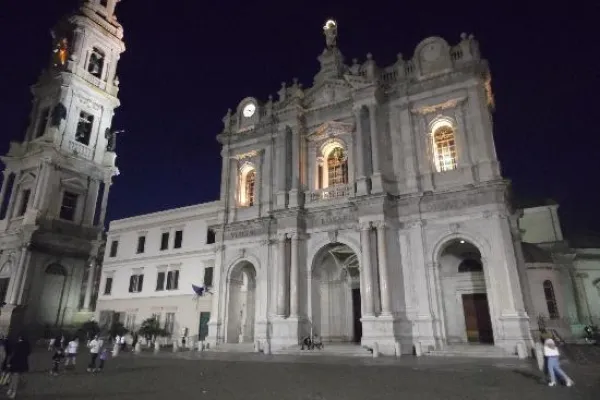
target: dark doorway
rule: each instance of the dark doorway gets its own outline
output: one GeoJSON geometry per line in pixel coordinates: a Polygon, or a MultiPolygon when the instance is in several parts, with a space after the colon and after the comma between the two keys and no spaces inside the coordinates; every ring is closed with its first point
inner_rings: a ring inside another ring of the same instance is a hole
{"type": "Polygon", "coordinates": [[[360,290],[360,288],[352,289],[353,318],[353,341],[357,343],[361,343],[362,334],[361,311],[361,301],[360,290]]]}
{"type": "Polygon", "coordinates": [[[487,295],[484,293],[476,293],[472,294],[463,294],[462,298],[465,318],[466,330],[468,342],[478,343],[493,344],[493,330],[489,310],[487,295]]]}
{"type": "Polygon", "coordinates": [[[210,319],[210,312],[202,312],[200,313],[199,326],[199,332],[198,336],[199,336],[198,340],[203,341],[208,335],[208,323],[210,319]]]}

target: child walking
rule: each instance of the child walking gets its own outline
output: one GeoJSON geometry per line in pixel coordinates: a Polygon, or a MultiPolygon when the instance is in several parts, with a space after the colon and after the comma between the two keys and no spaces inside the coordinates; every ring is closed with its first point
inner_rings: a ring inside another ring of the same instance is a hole
{"type": "Polygon", "coordinates": [[[109,352],[107,348],[105,347],[101,350],[99,358],[99,365],[97,371],[103,371],[103,369],[105,365],[105,363],[109,356],[109,352]]]}
{"type": "Polygon", "coordinates": [[[67,346],[66,358],[65,362],[65,366],[69,366],[70,364],[73,368],[75,366],[76,362],[77,353],[79,344],[79,339],[75,338],[69,342],[67,346]]]}
{"type": "Polygon", "coordinates": [[[553,339],[549,338],[545,340],[543,352],[547,360],[547,367],[549,375],[550,381],[548,385],[552,387],[556,385],[556,374],[564,381],[568,388],[574,384],[573,380],[569,377],[565,373],[560,366],[559,351],[553,339]]]}
{"type": "Polygon", "coordinates": [[[59,368],[61,363],[65,357],[65,353],[62,347],[58,346],[60,347],[56,347],[56,349],[52,358],[52,361],[53,365],[50,374],[56,377],[59,373],[59,368]]]}

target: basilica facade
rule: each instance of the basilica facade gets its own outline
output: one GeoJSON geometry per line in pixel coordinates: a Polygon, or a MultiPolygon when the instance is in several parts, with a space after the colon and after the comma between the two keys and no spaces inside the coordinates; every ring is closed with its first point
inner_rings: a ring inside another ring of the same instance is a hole
{"type": "Polygon", "coordinates": [[[382,68],[369,54],[364,62],[347,65],[337,42],[337,24],[329,20],[324,28],[326,47],[319,57],[320,68],[309,88],[296,83],[280,88],[277,98],[263,102],[249,96],[224,117],[224,131],[218,137],[222,147],[221,209],[216,226],[215,293],[207,341],[211,343],[257,341],[274,349],[296,346],[300,338],[315,332],[328,342],[356,342],[371,348],[376,345],[383,354],[422,352],[440,347],[444,343],[475,341],[492,344],[512,354],[531,346],[530,325],[522,286],[526,279],[517,248],[517,221],[510,204],[508,183],[502,176],[494,145],[491,112],[493,105],[489,68],[474,37],[463,35],[455,46],[436,36],[424,40],[415,48],[413,57],[382,68]]]}

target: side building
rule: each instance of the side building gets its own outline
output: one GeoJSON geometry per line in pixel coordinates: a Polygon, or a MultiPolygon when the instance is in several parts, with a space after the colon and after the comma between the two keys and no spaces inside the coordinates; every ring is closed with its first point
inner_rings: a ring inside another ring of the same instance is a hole
{"type": "Polygon", "coordinates": [[[211,306],[211,295],[196,297],[191,285],[211,287],[215,253],[215,234],[207,228],[216,222],[220,202],[212,202],[113,221],[110,223],[96,309],[99,324],[106,328],[114,321],[120,321],[131,331],[136,330],[145,319],[156,316],[173,338],[186,337],[193,340],[207,335],[211,306]]]}

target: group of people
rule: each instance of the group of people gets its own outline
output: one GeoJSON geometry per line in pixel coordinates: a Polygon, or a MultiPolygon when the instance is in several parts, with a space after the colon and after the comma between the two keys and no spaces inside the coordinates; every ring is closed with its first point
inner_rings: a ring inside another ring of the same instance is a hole
{"type": "Polygon", "coordinates": [[[11,399],[15,398],[21,381],[24,374],[29,371],[29,357],[31,353],[31,347],[24,335],[19,335],[15,341],[3,336],[0,337],[0,352],[2,357],[0,381],[0,385],[8,387],[7,393],[7,397],[11,399]]]}
{"type": "MultiPolygon", "coordinates": [[[[60,365],[64,362],[65,367],[75,368],[79,346],[79,339],[76,337],[73,338],[65,345],[66,340],[64,336],[50,340],[48,350],[53,351],[51,375],[58,375],[60,371],[60,365]]],[[[104,341],[97,336],[87,342],[87,346],[90,353],[90,361],[87,368],[87,372],[98,372],[104,369],[105,363],[109,356],[109,351],[108,347],[104,346],[104,341]]]]}

